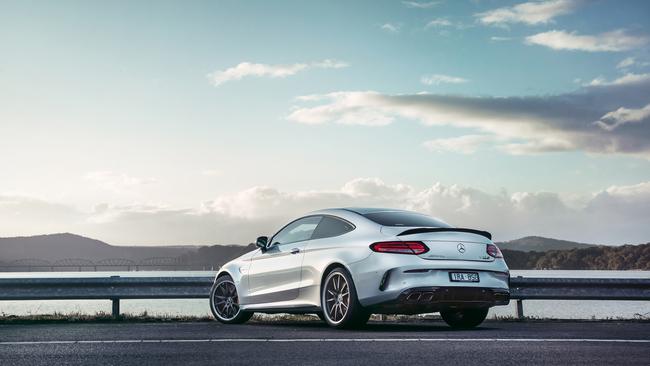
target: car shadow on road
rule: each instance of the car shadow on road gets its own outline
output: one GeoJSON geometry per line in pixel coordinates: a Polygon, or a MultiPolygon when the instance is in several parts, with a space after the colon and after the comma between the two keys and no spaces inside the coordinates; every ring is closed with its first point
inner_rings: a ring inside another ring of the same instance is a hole
{"type": "MultiPolygon", "coordinates": [[[[362,327],[350,330],[356,332],[386,333],[399,332],[450,332],[487,331],[499,329],[486,325],[481,326],[469,330],[455,329],[451,328],[441,321],[409,323],[399,322],[380,322],[372,321],[362,327]]],[[[335,330],[322,321],[255,321],[248,324],[263,327],[298,328],[308,330],[335,330]]]]}

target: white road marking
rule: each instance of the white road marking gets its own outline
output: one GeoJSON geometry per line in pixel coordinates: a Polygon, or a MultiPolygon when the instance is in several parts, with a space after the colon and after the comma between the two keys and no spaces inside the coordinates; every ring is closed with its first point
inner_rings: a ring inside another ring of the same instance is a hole
{"type": "Polygon", "coordinates": [[[587,338],[301,338],[297,339],[277,338],[217,338],[213,339],[146,339],[90,340],[54,341],[0,341],[0,346],[23,345],[97,344],[151,343],[194,343],[217,342],[599,342],[622,343],[650,343],[650,339],[609,339],[587,338]]]}

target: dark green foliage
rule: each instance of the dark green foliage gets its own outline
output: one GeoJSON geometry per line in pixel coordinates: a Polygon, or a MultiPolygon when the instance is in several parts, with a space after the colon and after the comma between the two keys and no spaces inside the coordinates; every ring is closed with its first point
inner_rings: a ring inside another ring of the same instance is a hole
{"type": "Polygon", "coordinates": [[[617,247],[609,246],[598,246],[565,250],[552,250],[544,252],[525,252],[513,250],[502,250],[507,263],[511,269],[545,269],[568,270],[650,270],[650,243],[639,245],[626,245],[617,247]]]}

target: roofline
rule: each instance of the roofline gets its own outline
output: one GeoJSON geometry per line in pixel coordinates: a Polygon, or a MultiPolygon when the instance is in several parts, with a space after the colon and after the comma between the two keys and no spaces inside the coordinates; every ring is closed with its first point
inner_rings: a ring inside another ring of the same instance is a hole
{"type": "Polygon", "coordinates": [[[391,212],[411,212],[416,213],[418,212],[400,209],[385,208],[363,207],[350,207],[348,208],[342,208],[340,209],[356,213],[362,215],[369,213],[391,212]],[[361,211],[368,211],[366,212],[359,212],[361,211]]]}
{"type": "Polygon", "coordinates": [[[331,208],[327,208],[313,211],[306,213],[306,215],[322,214],[351,213],[365,217],[366,214],[374,213],[387,212],[404,212],[418,214],[427,216],[426,215],[418,212],[400,209],[367,207],[335,207],[331,208]]]}

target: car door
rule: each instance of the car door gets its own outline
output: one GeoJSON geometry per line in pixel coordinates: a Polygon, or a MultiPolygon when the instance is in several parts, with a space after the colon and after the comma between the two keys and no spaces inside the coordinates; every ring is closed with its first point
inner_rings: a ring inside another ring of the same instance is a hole
{"type": "Polygon", "coordinates": [[[341,218],[330,215],[324,215],[311,237],[308,248],[305,252],[302,264],[302,272],[300,288],[306,291],[303,296],[314,296],[307,290],[310,288],[319,288],[323,275],[322,271],[323,259],[336,257],[336,252],[342,251],[346,250],[345,239],[340,237],[356,228],[353,224],[341,218]]]}
{"type": "Polygon", "coordinates": [[[265,252],[260,251],[252,257],[249,272],[249,295],[248,302],[253,304],[258,303],[267,303],[294,300],[298,297],[301,278],[301,268],[305,250],[314,231],[322,218],[321,216],[307,216],[294,221],[287,225],[271,238],[269,247],[265,252]]]}

